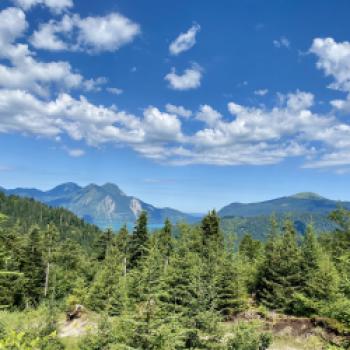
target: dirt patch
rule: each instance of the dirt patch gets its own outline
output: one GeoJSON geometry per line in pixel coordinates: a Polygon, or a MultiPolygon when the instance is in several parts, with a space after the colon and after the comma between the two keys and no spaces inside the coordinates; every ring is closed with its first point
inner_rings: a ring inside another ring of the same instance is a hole
{"type": "MultiPolygon", "coordinates": [[[[259,320],[264,324],[266,330],[271,332],[278,337],[286,337],[298,339],[302,341],[310,338],[311,337],[317,337],[328,343],[334,344],[339,346],[350,341],[350,337],[349,334],[341,333],[334,327],[332,327],[332,320],[319,318],[310,318],[289,316],[272,312],[264,314],[254,310],[248,310],[235,316],[231,322],[259,320]]],[[[300,348],[291,346],[290,350],[299,350],[300,348]]],[[[288,350],[288,346],[284,349],[288,350]]]]}
{"type": "Polygon", "coordinates": [[[98,325],[94,322],[89,321],[88,317],[85,313],[82,317],[68,321],[64,321],[59,324],[58,331],[58,336],[62,338],[65,337],[79,337],[95,331],[96,331],[98,325]]]}

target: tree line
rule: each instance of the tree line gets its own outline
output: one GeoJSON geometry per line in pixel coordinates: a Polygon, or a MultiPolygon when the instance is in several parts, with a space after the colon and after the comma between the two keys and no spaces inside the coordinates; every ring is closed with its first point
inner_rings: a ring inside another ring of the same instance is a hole
{"type": "Polygon", "coordinates": [[[235,315],[252,307],[299,316],[316,317],[326,317],[333,320],[340,329],[350,329],[350,213],[342,209],[338,209],[330,215],[336,226],[336,231],[318,236],[310,223],[303,237],[299,236],[290,220],[286,219],[281,230],[272,216],[266,243],[256,240],[248,233],[237,243],[233,234],[224,236],[220,228],[220,219],[215,211],[210,211],[198,225],[177,224],[175,228],[170,221],[166,220],[162,229],[149,233],[146,212],[141,213],[131,233],[125,225],[117,233],[109,229],[103,232],[89,226],[75,227],[68,236],[53,221],[42,225],[32,225],[24,230],[19,219],[14,221],[4,214],[0,218],[0,307],[7,310],[24,310],[45,304],[49,308],[64,310],[75,304],[79,304],[102,315],[98,331],[83,339],[80,349],[247,349],[251,350],[266,349],[270,341],[268,334],[256,332],[247,337],[256,344],[249,348],[237,346],[240,340],[234,337],[223,340],[220,322],[233,319],[235,315]],[[83,233],[84,229],[90,230],[89,241],[83,233]]]}

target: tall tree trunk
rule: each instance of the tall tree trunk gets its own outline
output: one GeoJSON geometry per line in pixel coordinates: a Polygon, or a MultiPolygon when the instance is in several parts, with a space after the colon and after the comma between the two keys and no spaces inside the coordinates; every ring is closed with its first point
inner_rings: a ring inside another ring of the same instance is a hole
{"type": "Polygon", "coordinates": [[[123,271],[124,277],[126,276],[127,272],[127,262],[126,255],[123,260],[123,271]]]}
{"type": "Polygon", "coordinates": [[[48,292],[49,282],[50,267],[51,251],[51,247],[49,247],[48,254],[48,260],[45,275],[45,279],[44,296],[46,297],[48,292]]]}

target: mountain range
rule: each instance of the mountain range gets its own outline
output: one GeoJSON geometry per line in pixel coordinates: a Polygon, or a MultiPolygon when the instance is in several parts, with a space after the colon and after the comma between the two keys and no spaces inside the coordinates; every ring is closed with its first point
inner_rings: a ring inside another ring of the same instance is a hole
{"type": "MultiPolygon", "coordinates": [[[[93,184],[83,187],[71,182],[62,184],[48,191],[43,191],[33,188],[0,189],[8,195],[15,195],[32,198],[54,207],[63,207],[71,211],[88,222],[103,228],[110,226],[116,228],[120,227],[124,223],[132,225],[141,211],[145,210],[148,214],[150,224],[156,227],[164,222],[165,218],[169,218],[173,222],[186,221],[190,223],[198,222],[200,216],[182,212],[171,208],[158,208],[135,197],[127,195],[116,184],[108,183],[101,186],[93,184]]],[[[293,221],[299,232],[303,233],[308,222],[312,221],[318,231],[325,231],[334,228],[334,224],[328,219],[328,214],[339,206],[350,210],[350,202],[338,201],[325,198],[317,194],[308,192],[292,195],[255,203],[244,203],[234,202],[220,209],[218,213],[222,219],[222,227],[225,232],[234,231],[239,236],[248,231],[257,238],[263,238],[268,228],[270,214],[275,213],[280,224],[287,215],[293,221]]]]}
{"type": "Polygon", "coordinates": [[[101,186],[94,184],[82,187],[74,183],[65,183],[47,191],[43,191],[32,188],[0,189],[8,195],[14,195],[32,198],[54,207],[63,207],[71,211],[88,222],[103,228],[110,227],[118,228],[123,224],[133,224],[141,211],[145,210],[148,214],[150,224],[155,225],[162,224],[167,217],[173,222],[183,221],[192,222],[196,219],[193,216],[171,208],[158,208],[139,199],[133,196],[129,196],[122,191],[117,185],[111,183],[107,183],[101,186]]]}

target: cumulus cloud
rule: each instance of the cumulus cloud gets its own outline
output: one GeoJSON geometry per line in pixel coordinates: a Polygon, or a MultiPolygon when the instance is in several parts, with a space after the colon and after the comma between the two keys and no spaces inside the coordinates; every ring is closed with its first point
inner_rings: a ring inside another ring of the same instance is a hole
{"type": "Polygon", "coordinates": [[[196,119],[197,119],[204,122],[205,123],[210,126],[213,125],[215,125],[222,117],[222,115],[211,107],[212,106],[207,105],[204,105],[200,106],[199,110],[196,115],[196,119]]]}
{"type": "Polygon", "coordinates": [[[183,33],[182,33],[170,44],[169,48],[169,52],[173,55],[179,55],[179,54],[192,48],[196,43],[196,36],[199,31],[200,31],[200,27],[198,24],[194,24],[187,32],[183,33]]]}
{"type": "Polygon", "coordinates": [[[73,7],[73,1],[71,0],[13,0],[14,3],[25,10],[28,10],[33,7],[39,5],[48,7],[52,12],[56,13],[60,13],[65,10],[70,8],[73,7]]]}
{"type": "Polygon", "coordinates": [[[332,38],[315,38],[309,51],[318,57],[317,66],[318,69],[323,70],[324,74],[333,78],[334,80],[329,86],[330,88],[342,91],[350,92],[350,43],[346,41],[344,42],[338,43],[332,38]]]}
{"type": "Polygon", "coordinates": [[[0,47],[1,45],[0,58],[7,60],[0,64],[0,87],[16,89],[26,89],[42,95],[47,95],[51,86],[68,89],[81,88],[88,90],[98,89],[98,87],[106,82],[105,78],[90,79],[86,80],[82,75],[74,71],[69,62],[61,61],[43,62],[36,59],[34,53],[30,51],[27,44],[16,43],[16,39],[21,38],[24,34],[27,28],[27,24],[24,12],[20,9],[16,8],[8,8],[0,12],[0,47]]]}
{"type": "Polygon", "coordinates": [[[82,18],[78,15],[65,15],[60,21],[52,20],[39,26],[38,30],[34,32],[31,38],[31,44],[38,49],[45,49],[55,51],[67,50],[74,51],[86,51],[92,53],[96,53],[106,51],[115,51],[134,40],[134,39],[140,32],[140,26],[119,13],[114,12],[104,16],[91,17],[82,18]]]}
{"type": "Polygon", "coordinates": [[[180,105],[181,106],[177,106],[172,104],[167,104],[165,107],[167,112],[173,114],[186,118],[187,118],[191,117],[192,113],[192,111],[187,109],[184,107],[180,105]]]}
{"type": "Polygon", "coordinates": [[[290,48],[290,42],[288,38],[282,36],[278,39],[273,40],[273,45],[277,48],[290,48]]]}
{"type": "MultiPolygon", "coordinates": [[[[311,111],[313,104],[313,94],[299,91],[285,95],[281,105],[270,109],[244,106],[234,102],[228,103],[228,110],[231,115],[225,116],[209,105],[201,105],[195,116],[197,120],[204,122],[203,126],[191,132],[184,133],[181,120],[171,111],[164,112],[153,106],[146,107],[141,117],[118,110],[116,106],[107,107],[93,104],[82,95],[78,100],[63,92],[55,99],[47,101],[22,90],[10,90],[0,89],[0,132],[14,132],[37,135],[54,139],[65,134],[73,140],[87,143],[90,147],[108,143],[123,145],[130,147],[145,157],[175,165],[196,164],[234,165],[245,164],[259,165],[277,163],[289,157],[307,157],[310,161],[304,166],[317,167],[343,164],[348,163],[347,151],[350,154],[350,125],[340,122],[333,116],[316,114],[311,111]],[[312,144],[316,142],[323,147],[316,149],[312,144]],[[342,154],[341,161],[336,159],[342,154]]],[[[72,152],[71,156],[78,156],[81,152],[72,152]]]]}
{"type": "MultiPolygon", "coordinates": [[[[332,39],[315,39],[310,50],[318,58],[317,67],[333,79],[331,87],[346,93],[347,97],[330,101],[333,108],[327,115],[313,112],[315,99],[312,93],[299,90],[279,96],[279,102],[270,108],[263,106],[248,106],[232,101],[227,104],[227,111],[220,111],[205,102],[199,106],[189,128],[185,124],[194,113],[181,105],[167,104],[164,111],[154,106],[147,106],[139,116],[118,109],[115,105],[107,106],[94,104],[84,96],[72,96],[70,89],[93,91],[102,90],[118,95],[123,91],[115,87],[105,87],[107,78],[87,79],[73,69],[69,63],[64,61],[42,62],[23,40],[28,26],[23,10],[16,8],[7,8],[0,13],[0,133],[18,133],[54,139],[69,139],[94,147],[109,143],[129,147],[144,157],[176,165],[195,164],[235,165],[245,164],[258,165],[278,163],[290,157],[303,157],[306,161],[305,167],[338,167],[350,164],[350,124],[336,117],[336,111],[350,111],[350,87],[349,42],[337,43],[332,39]]],[[[115,50],[126,43],[139,29],[129,31],[117,30],[123,23],[132,24],[113,14],[103,17],[90,17],[83,19],[76,15],[66,14],[58,21],[50,21],[40,26],[31,38],[32,44],[38,48],[44,41],[50,50],[82,50],[94,52],[115,50]],[[109,32],[119,31],[119,37],[111,36],[109,32]],[[86,33],[88,27],[95,29],[95,33],[86,33]],[[104,39],[98,40],[101,35],[104,39]]],[[[194,89],[201,85],[202,69],[195,63],[181,74],[177,74],[175,68],[165,77],[171,89],[180,90],[194,89]]],[[[85,151],[81,148],[63,147],[64,151],[74,157],[82,156],[85,151]]],[[[262,96],[268,92],[262,88],[254,93],[262,96]]]]}
{"type": "Polygon", "coordinates": [[[186,69],[181,75],[178,75],[175,68],[172,68],[171,72],[166,75],[164,79],[169,82],[169,87],[175,90],[186,90],[198,88],[201,84],[202,74],[202,70],[200,66],[195,64],[190,68],[186,69]]]}
{"type": "Polygon", "coordinates": [[[115,106],[107,107],[94,105],[82,96],[76,99],[65,93],[60,94],[55,100],[46,101],[22,90],[10,90],[0,89],[0,132],[17,132],[25,134],[31,134],[51,138],[66,134],[72,139],[78,141],[83,140],[93,147],[107,142],[128,144],[135,148],[145,146],[149,143],[154,144],[180,140],[182,136],[181,123],[174,114],[163,113],[153,106],[145,109],[143,119],[119,110],[115,106]]]}

